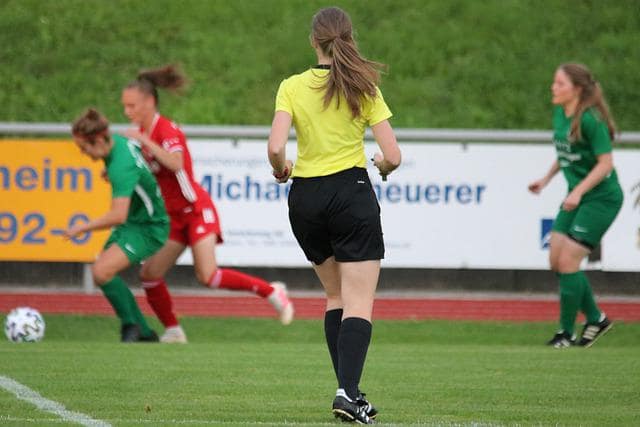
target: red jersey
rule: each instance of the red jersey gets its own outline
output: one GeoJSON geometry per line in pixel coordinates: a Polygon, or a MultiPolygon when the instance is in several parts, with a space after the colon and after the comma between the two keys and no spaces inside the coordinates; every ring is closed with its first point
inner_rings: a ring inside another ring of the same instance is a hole
{"type": "Polygon", "coordinates": [[[210,200],[209,194],[194,180],[191,156],[183,133],[175,123],[156,113],[151,126],[150,139],[170,153],[177,152],[182,152],[183,158],[183,168],[176,172],[171,171],[157,162],[147,150],[142,150],[152,170],[155,174],[163,196],[167,210],[170,215],[182,212],[200,211],[203,204],[210,200]]]}

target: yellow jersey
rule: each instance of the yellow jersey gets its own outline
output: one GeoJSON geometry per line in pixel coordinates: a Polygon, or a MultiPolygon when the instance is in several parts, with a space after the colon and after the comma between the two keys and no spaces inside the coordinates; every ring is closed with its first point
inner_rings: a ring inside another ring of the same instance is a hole
{"type": "Polygon", "coordinates": [[[325,91],[320,89],[325,83],[330,70],[326,69],[312,68],[300,74],[296,74],[282,81],[277,92],[275,110],[289,113],[292,117],[298,140],[298,154],[291,177],[310,177],[325,176],[354,167],[366,168],[366,159],[364,151],[364,137],[365,129],[393,116],[376,86],[376,97],[364,97],[361,107],[361,115],[355,119],[344,96],[334,96],[329,106],[325,110],[323,100],[325,91]]]}

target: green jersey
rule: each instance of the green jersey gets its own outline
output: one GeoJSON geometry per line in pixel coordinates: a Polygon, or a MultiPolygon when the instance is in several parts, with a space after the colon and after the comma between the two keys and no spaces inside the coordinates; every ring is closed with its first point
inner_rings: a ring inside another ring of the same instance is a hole
{"type": "MultiPolygon", "coordinates": [[[[556,106],[553,112],[553,140],[556,150],[559,165],[567,181],[569,192],[579,184],[590,172],[596,165],[598,156],[612,151],[612,145],[607,126],[592,109],[585,111],[581,118],[581,140],[570,142],[569,137],[572,117],[566,117],[562,107],[556,106]]],[[[583,196],[583,200],[606,197],[620,194],[621,190],[615,169],[608,176],[583,196]]]]}
{"type": "Polygon", "coordinates": [[[120,135],[112,135],[113,147],[108,156],[104,159],[107,170],[107,174],[112,188],[112,198],[127,197],[131,199],[128,215],[126,222],[134,224],[168,224],[168,218],[165,208],[164,202],[155,178],[143,157],[139,147],[132,141],[120,135]]]}

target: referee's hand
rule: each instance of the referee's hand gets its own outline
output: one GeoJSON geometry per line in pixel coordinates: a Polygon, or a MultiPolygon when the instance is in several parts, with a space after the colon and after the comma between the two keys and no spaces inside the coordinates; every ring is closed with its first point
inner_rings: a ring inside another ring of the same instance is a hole
{"type": "Polygon", "coordinates": [[[290,159],[285,161],[285,166],[284,170],[279,172],[275,170],[272,171],[272,174],[278,183],[286,183],[288,180],[292,172],[293,167],[293,163],[290,159]]]}
{"type": "Polygon", "coordinates": [[[371,159],[376,167],[377,167],[381,176],[383,181],[387,181],[388,172],[383,172],[382,166],[384,159],[383,155],[381,153],[377,152],[378,153],[375,153],[372,159],[371,159]]]}

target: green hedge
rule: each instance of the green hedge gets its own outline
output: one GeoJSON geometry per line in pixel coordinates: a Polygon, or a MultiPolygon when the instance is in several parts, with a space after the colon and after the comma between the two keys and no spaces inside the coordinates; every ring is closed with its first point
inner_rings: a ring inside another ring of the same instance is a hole
{"type": "MultiPolygon", "coordinates": [[[[269,125],[272,116],[273,100],[279,82],[288,75],[302,71],[316,61],[307,39],[312,14],[328,4],[313,0],[185,0],[111,1],[85,0],[0,0],[0,121],[71,121],[86,105],[98,106],[115,122],[124,122],[119,101],[121,88],[142,68],[173,62],[181,63],[192,82],[183,96],[161,94],[161,110],[181,123],[269,125]]],[[[351,14],[361,50],[368,57],[390,65],[381,87],[394,114],[394,127],[501,128],[548,129],[550,120],[549,87],[555,67],[563,61],[579,61],[591,66],[604,88],[621,130],[640,130],[640,49],[640,3],[636,0],[567,1],[559,0],[356,0],[335,2],[351,14]]]]}

